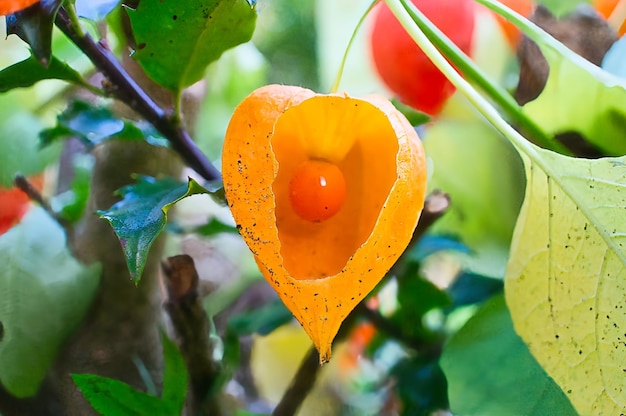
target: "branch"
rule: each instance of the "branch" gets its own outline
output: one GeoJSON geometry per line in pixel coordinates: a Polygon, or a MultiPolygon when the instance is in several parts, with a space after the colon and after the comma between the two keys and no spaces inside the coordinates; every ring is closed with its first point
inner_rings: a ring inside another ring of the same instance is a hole
{"type": "Polygon", "coordinates": [[[62,7],[58,12],[55,23],[59,28],[92,62],[108,79],[113,88],[111,92],[114,97],[126,104],[154,126],[171,144],[174,150],[179,153],[188,165],[209,181],[222,179],[220,173],[211,163],[195,144],[186,130],[182,127],[179,119],[168,114],[135,82],[121,65],[103,41],[97,42],[88,34],[84,34],[74,26],[68,12],[62,7]]]}
{"type": "Polygon", "coordinates": [[[220,374],[220,367],[212,358],[213,346],[209,337],[209,322],[201,302],[198,291],[199,278],[192,258],[187,255],[179,255],[168,258],[161,263],[162,267],[167,298],[164,306],[169,315],[178,339],[179,346],[190,375],[190,399],[187,404],[189,414],[200,415],[215,415],[221,413],[215,400],[211,400],[211,394],[220,374]]]}
{"type": "Polygon", "coordinates": [[[311,347],[307,354],[301,363],[290,385],[283,395],[280,402],[273,411],[272,416],[291,416],[295,414],[313,387],[317,378],[317,375],[321,367],[319,363],[319,355],[315,347],[311,347]]]}

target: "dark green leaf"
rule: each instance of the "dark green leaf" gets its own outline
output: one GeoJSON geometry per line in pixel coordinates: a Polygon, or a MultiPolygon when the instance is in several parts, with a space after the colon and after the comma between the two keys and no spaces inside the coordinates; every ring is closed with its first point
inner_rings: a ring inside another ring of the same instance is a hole
{"type": "Polygon", "coordinates": [[[408,340],[421,340],[425,342],[436,336],[429,329],[424,326],[423,319],[424,314],[433,309],[446,307],[450,305],[451,301],[448,295],[429,281],[418,276],[416,269],[417,265],[413,265],[411,269],[401,277],[398,278],[398,302],[400,307],[389,319],[396,325],[397,325],[408,340]]]}
{"type": "Polygon", "coordinates": [[[176,414],[181,414],[186,397],[188,381],[188,375],[186,365],[182,356],[176,345],[170,340],[164,332],[161,332],[161,337],[163,349],[164,365],[162,400],[169,403],[171,409],[176,409],[176,414]]]}
{"type": "Polygon", "coordinates": [[[263,335],[267,335],[280,326],[292,320],[293,316],[280,300],[275,300],[257,309],[237,315],[231,318],[228,324],[229,331],[241,336],[256,333],[263,335]]]}
{"type": "Polygon", "coordinates": [[[482,302],[498,293],[503,292],[503,280],[478,275],[470,273],[463,273],[448,287],[447,291],[452,299],[455,306],[462,306],[482,302]]]}
{"type": "Polygon", "coordinates": [[[83,266],[73,257],[66,247],[66,238],[62,228],[42,209],[38,207],[31,209],[19,224],[0,237],[0,320],[3,330],[3,335],[0,341],[0,381],[11,394],[17,397],[27,397],[35,394],[62,343],[83,317],[89,306],[98,286],[100,273],[100,265],[83,266]]]}
{"type": "Polygon", "coordinates": [[[237,228],[233,226],[224,223],[215,218],[211,218],[211,220],[206,224],[195,229],[194,231],[199,234],[205,236],[210,236],[221,233],[231,233],[238,234],[239,232],[237,228]]]}
{"type": "Polygon", "coordinates": [[[569,416],[577,415],[566,396],[556,384],[537,363],[515,331],[503,296],[497,296],[485,304],[450,340],[444,349],[441,365],[448,381],[450,402],[452,413],[460,415],[496,415],[500,416],[533,415],[569,416]]]}
{"type": "Polygon", "coordinates": [[[137,283],[141,277],[151,245],[162,231],[167,221],[167,212],[171,206],[181,199],[194,194],[205,193],[211,193],[192,179],[186,184],[171,178],[164,178],[159,180],[150,177],[140,176],[137,183],[123,188],[117,192],[124,198],[108,210],[99,212],[101,218],[108,220],[116,233],[122,246],[132,280],[137,283]]]}
{"type": "Polygon", "coordinates": [[[29,87],[42,80],[49,79],[59,79],[81,85],[84,85],[84,81],[81,75],[67,64],[52,56],[49,66],[45,67],[32,55],[25,60],[10,66],[0,71],[0,93],[6,92],[14,88],[29,87]]]}
{"type": "Polygon", "coordinates": [[[79,16],[94,21],[99,21],[105,18],[120,2],[120,0],[76,0],[76,11],[79,16]]]}
{"type": "Polygon", "coordinates": [[[178,1],[141,1],[137,9],[128,11],[137,48],[134,56],[145,71],[155,82],[173,91],[177,92],[201,79],[208,64],[218,59],[224,51],[249,40],[253,33],[256,17],[255,7],[246,0],[180,0],[178,1]]]}
{"type": "Polygon", "coordinates": [[[21,11],[6,17],[7,35],[14,34],[18,36],[24,41],[29,44],[35,57],[42,65],[47,66],[51,60],[51,54],[52,32],[54,20],[63,0],[41,0],[41,1],[21,11]]]}
{"type": "Polygon", "coordinates": [[[89,148],[96,146],[106,140],[116,139],[129,140],[145,140],[154,145],[163,146],[167,145],[167,140],[162,136],[148,123],[144,121],[132,121],[119,118],[113,115],[108,108],[94,106],[88,103],[74,100],[64,112],[57,117],[57,126],[44,130],[40,133],[41,143],[45,146],[55,141],[72,137],[77,137],[89,148]]]}
{"type": "Polygon", "coordinates": [[[447,389],[447,385],[445,377],[436,360],[431,359],[420,356],[415,356],[402,360],[394,366],[391,373],[397,381],[397,391],[402,403],[402,415],[413,416],[427,416],[433,414],[434,411],[448,408],[447,389]]]}
{"type": "Polygon", "coordinates": [[[117,380],[90,374],[72,374],[72,378],[82,393],[93,408],[103,416],[170,416],[178,414],[169,404],[156,397],[135,390],[127,384],[117,380]]]}

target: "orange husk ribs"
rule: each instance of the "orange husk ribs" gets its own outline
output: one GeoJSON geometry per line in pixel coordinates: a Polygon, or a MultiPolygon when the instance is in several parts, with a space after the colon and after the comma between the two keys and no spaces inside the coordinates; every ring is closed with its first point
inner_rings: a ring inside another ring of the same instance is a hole
{"type": "Polygon", "coordinates": [[[332,342],[342,322],[357,304],[374,288],[408,245],[422,209],[426,190],[426,162],[421,142],[410,123],[383,97],[352,98],[345,95],[321,95],[300,87],[269,85],[254,91],[236,108],[227,130],[223,152],[223,178],[226,197],[240,232],[252,252],[263,274],[312,339],[320,354],[320,362],[330,360],[332,342]],[[321,161],[338,166],[345,181],[345,197],[339,210],[327,219],[314,222],[299,215],[293,207],[292,179],[303,163],[321,161]]]}

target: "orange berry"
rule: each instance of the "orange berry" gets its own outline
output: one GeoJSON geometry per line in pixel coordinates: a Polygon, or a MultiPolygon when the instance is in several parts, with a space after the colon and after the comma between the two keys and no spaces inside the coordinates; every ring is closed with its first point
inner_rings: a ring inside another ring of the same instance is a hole
{"type": "Polygon", "coordinates": [[[346,194],[346,186],[343,174],[335,164],[321,160],[309,160],[302,163],[296,170],[290,182],[289,189],[290,202],[294,212],[303,219],[313,222],[321,222],[334,216],[342,208],[346,194]]]}

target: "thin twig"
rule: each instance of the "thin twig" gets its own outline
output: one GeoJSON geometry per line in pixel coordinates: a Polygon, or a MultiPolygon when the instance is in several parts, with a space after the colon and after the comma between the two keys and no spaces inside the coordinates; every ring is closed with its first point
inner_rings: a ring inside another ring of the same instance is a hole
{"type": "Polygon", "coordinates": [[[273,411],[272,416],[291,416],[295,414],[313,387],[317,378],[317,375],[321,367],[319,363],[319,355],[315,347],[311,347],[307,354],[301,363],[290,385],[283,395],[280,402],[273,411]]]}
{"type": "Polygon", "coordinates": [[[57,214],[43,197],[38,189],[24,176],[18,173],[14,178],[14,185],[28,196],[29,199],[39,205],[66,231],[66,234],[70,239],[72,235],[71,229],[71,225],[68,221],[57,214]]]}
{"type": "Polygon", "coordinates": [[[187,132],[182,126],[179,118],[170,116],[140,87],[121,65],[104,42],[97,42],[88,34],[81,35],[78,29],[74,27],[67,11],[62,7],[58,12],[55,23],[59,28],[73,43],[77,45],[99,70],[106,76],[113,87],[112,93],[114,97],[125,103],[155,127],[171,144],[174,150],[179,153],[189,166],[195,170],[208,181],[218,180],[222,177],[219,172],[211,163],[195,144],[187,132]]]}

